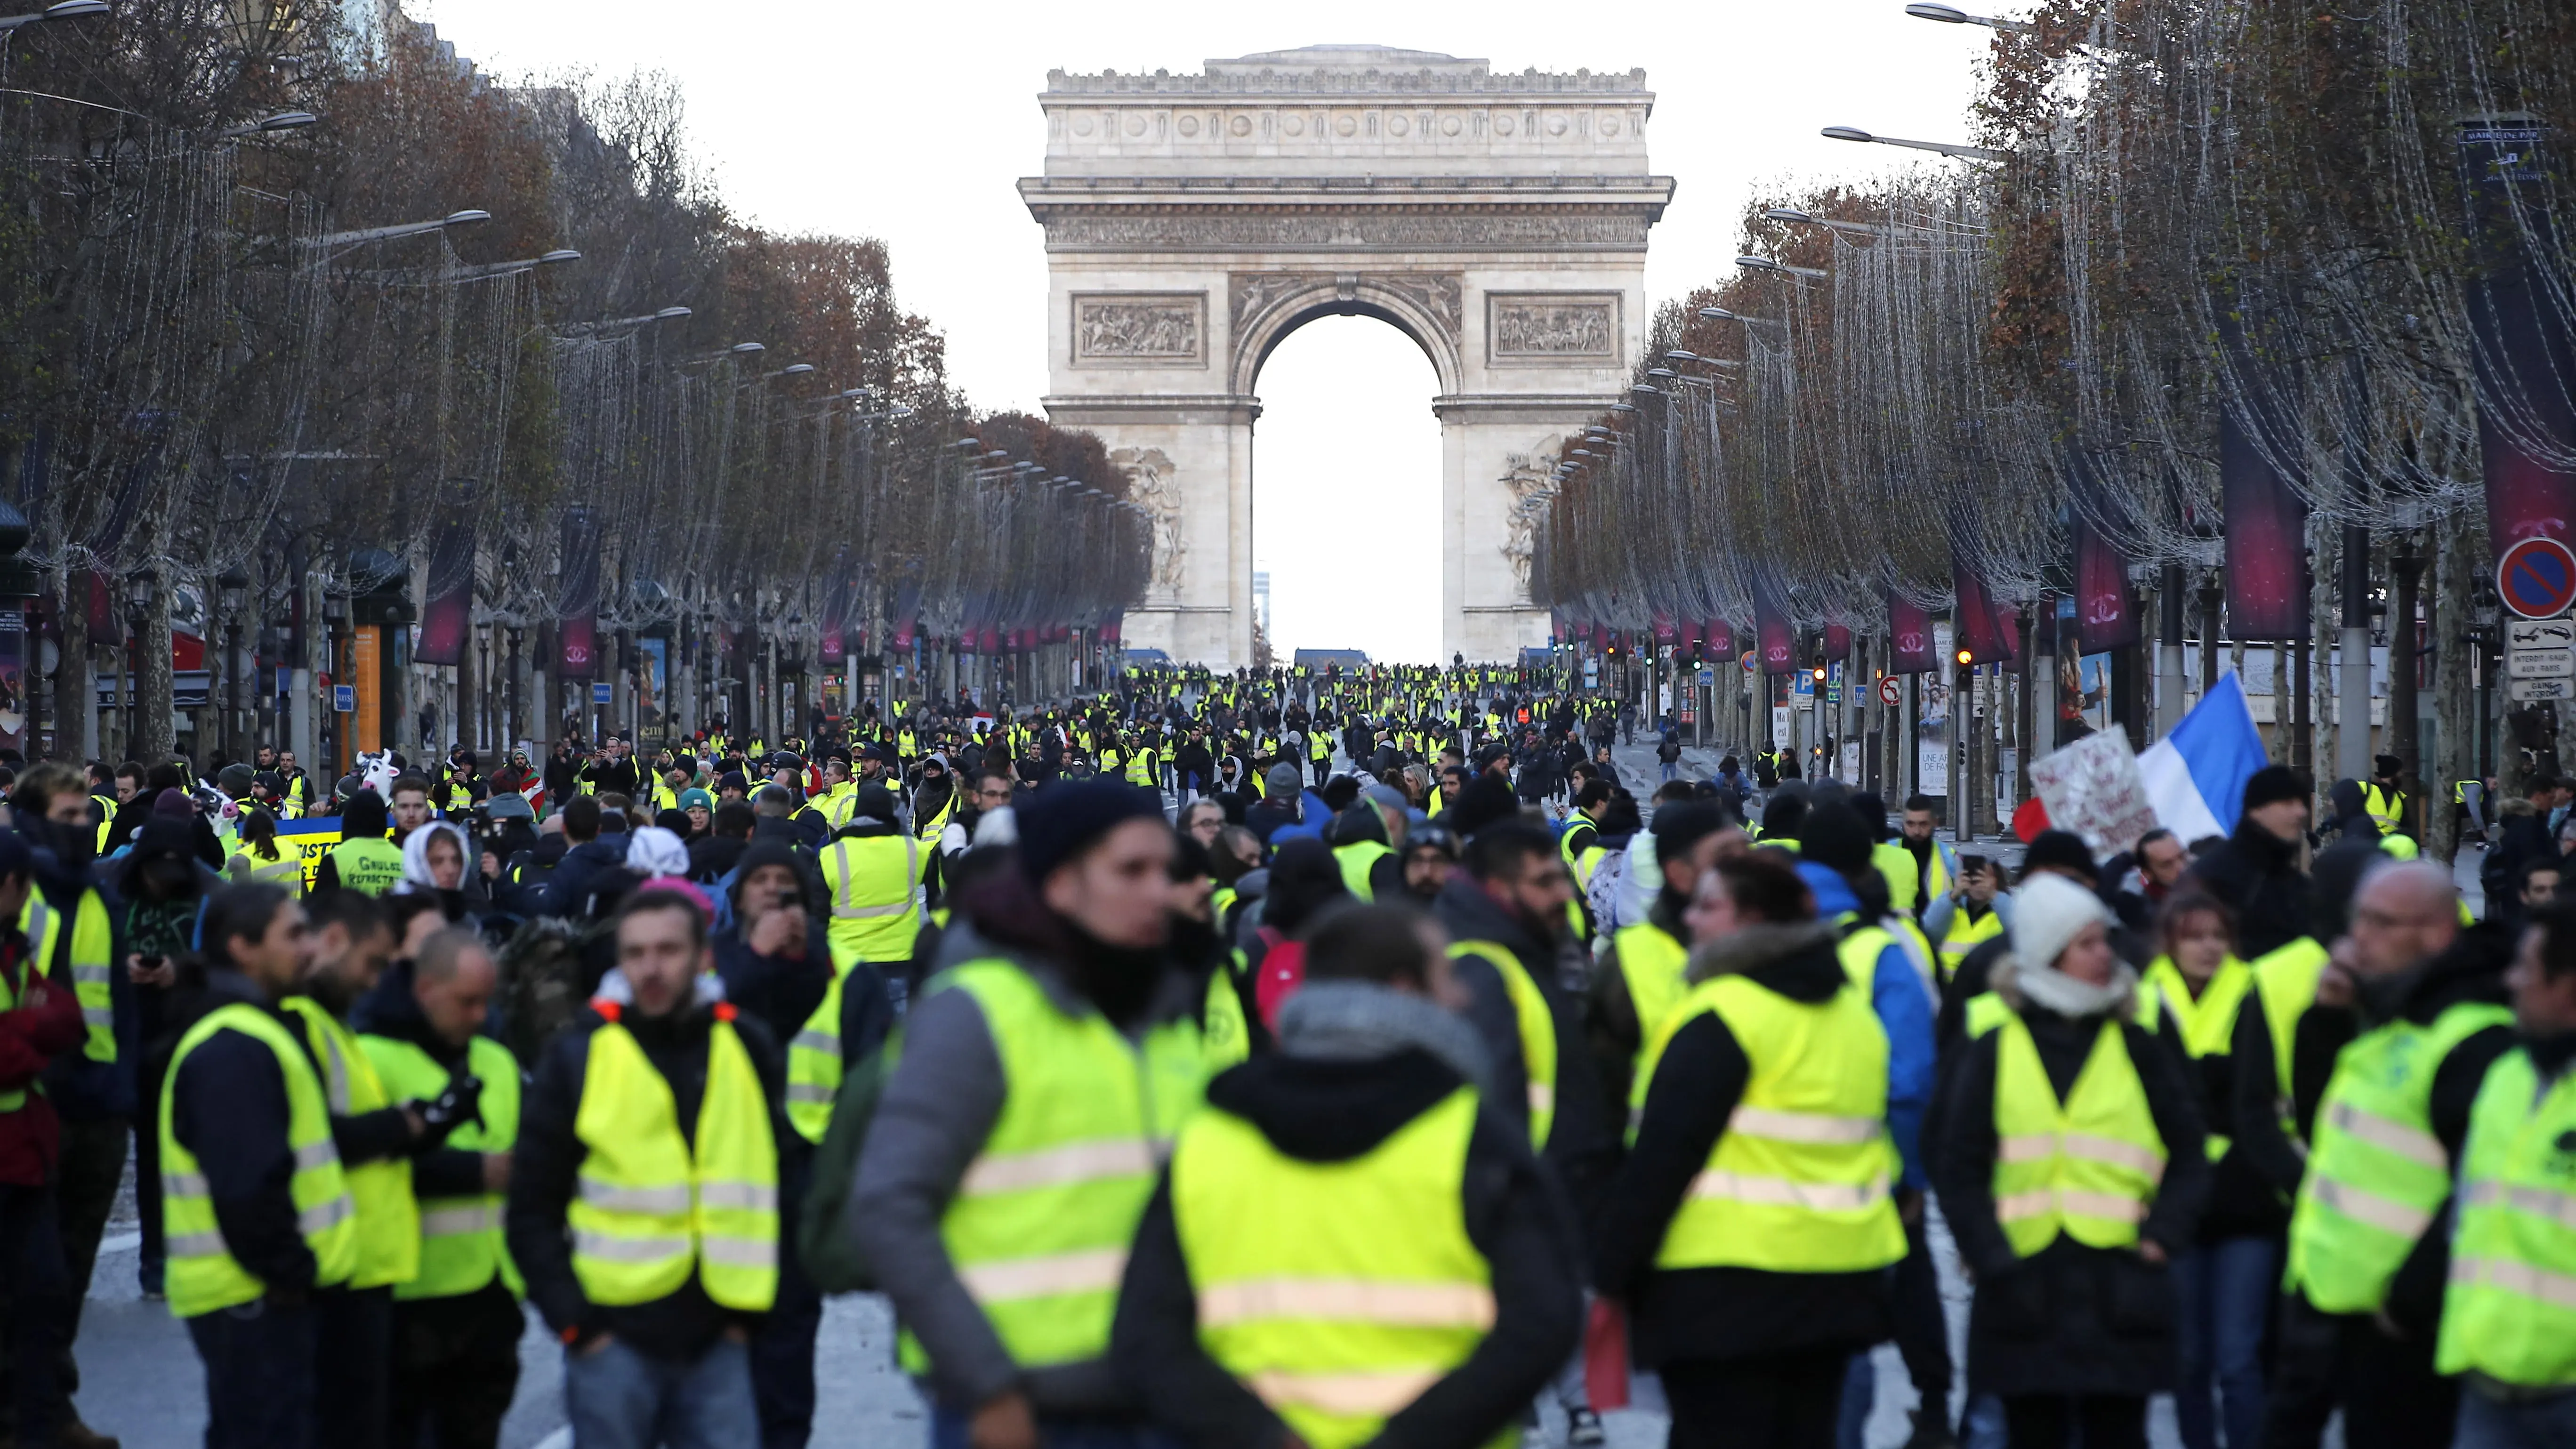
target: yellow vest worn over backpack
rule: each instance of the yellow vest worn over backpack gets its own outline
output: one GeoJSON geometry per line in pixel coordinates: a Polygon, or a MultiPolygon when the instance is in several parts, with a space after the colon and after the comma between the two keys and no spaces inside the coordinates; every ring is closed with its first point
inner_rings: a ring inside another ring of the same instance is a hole
{"type": "Polygon", "coordinates": [[[847,969],[837,968],[819,1004],[790,1041],[787,1054],[786,1111],[790,1124],[806,1141],[820,1145],[829,1127],[832,1109],[846,1071],[841,1030],[847,969]]]}
{"type": "Polygon", "coordinates": [[[919,886],[925,875],[927,858],[920,841],[908,833],[837,838],[821,849],[818,865],[831,905],[829,935],[836,968],[845,969],[853,961],[883,962],[908,960],[919,932],[919,886]]]}
{"type": "Polygon", "coordinates": [[[2576,1143],[2576,1074],[2562,1072],[2545,1086],[2528,1052],[2519,1048],[2498,1059],[2483,1079],[2462,1153],[2449,1280],[2440,1324],[2436,1367],[2444,1376],[2473,1371],[2504,1384],[2535,1391],[2576,1388],[2576,1175],[2569,1171],[2571,1141],[2576,1143]]]}
{"type": "Polygon", "coordinates": [[[710,1031],[706,1084],[694,1135],[682,1136],[674,1092],[625,1026],[617,1003],[592,1003],[605,1022],[591,1033],[574,1134],[586,1152],[579,1169],[579,1190],[568,1211],[574,1274],[591,1303],[628,1307],[668,1297],[696,1274],[713,1303],[743,1312],[765,1312],[774,1303],[778,1273],[778,1155],[763,1084],[734,1026],[734,1008],[719,1002],[710,1031]]]}
{"type": "Polygon", "coordinates": [[[2134,1247],[2168,1159],[2119,1019],[2105,1019],[2064,1101],[2059,1100],[2025,1021],[2009,1009],[1997,1029],[1993,1105],[1998,1152],[1991,1185],[1997,1219],[2017,1257],[2034,1257],[2062,1233],[2088,1246],[2104,1249],[2134,1247]]]}
{"type": "Polygon", "coordinates": [[[2429,1026],[2400,1019],[2368,1031],[2341,1049],[2316,1115],[2314,1143],[2295,1203],[2289,1231],[2285,1287],[2303,1292],[2313,1307],[2328,1313],[2370,1313],[2381,1308],[2389,1282],[2452,1191],[2451,1161],[2430,1120],[2431,1095],[2437,1068],[2454,1046],[2489,1026],[2511,1024],[2511,1012],[2499,1004],[2461,1003],[2444,1010],[2429,1026]]]}
{"type": "MultiPolygon", "coordinates": [[[[417,1274],[394,1288],[397,1300],[455,1297],[479,1291],[497,1276],[514,1295],[524,1297],[524,1283],[506,1248],[503,1219],[507,1191],[488,1191],[466,1196],[426,1198],[418,1202],[419,1242],[417,1274]]],[[[445,1139],[447,1148],[474,1153],[508,1153],[515,1145],[522,1102],[518,1062],[502,1044],[480,1035],[469,1042],[466,1069],[483,1083],[475,1118],[460,1125],[445,1139]]],[[[431,1100],[447,1089],[453,1074],[415,1043],[365,1033],[356,1039],[391,1097],[400,1100],[431,1100]]]]}
{"type": "MultiPolygon", "coordinates": [[[[1202,1098],[1205,1070],[1198,1030],[1186,1021],[1156,1026],[1136,1045],[1093,1008],[1068,1016],[1027,971],[1006,960],[990,958],[962,964],[935,977],[928,991],[967,991],[980,1008],[1002,1069],[1007,1094],[1000,1114],[942,1217],[941,1236],[958,1276],[1017,1365],[1029,1370],[1104,1357],[1128,1250],[1174,1135],[1202,1098]]],[[[913,1373],[928,1369],[928,1355],[907,1332],[900,1342],[900,1360],[913,1373]]]]}
{"type": "MultiPolygon", "coordinates": [[[[1489,1263],[1468,1238],[1462,1211],[1465,1165],[1476,1114],[1476,1094],[1460,1087],[1362,1155],[1342,1162],[1310,1162],[1281,1153],[1254,1125],[1221,1110],[1202,1110],[1182,1129],[1171,1165],[1171,1200],[1175,1231],[1196,1297],[1198,1340],[1213,1359],[1265,1402],[1311,1449],[1353,1449],[1378,1437],[1386,1421],[1473,1354],[1496,1321],[1489,1263]]],[[[1516,1426],[1493,1437],[1494,1449],[1519,1442],[1516,1426]]]]}
{"type": "MultiPolygon", "coordinates": [[[[420,1239],[419,1207],[412,1190],[411,1163],[407,1157],[344,1165],[344,1178],[357,1210],[358,1259],[349,1282],[356,1289],[408,1283],[418,1272],[420,1239]]],[[[282,1001],[282,1007],[301,1018],[313,1057],[319,1064],[329,1110],[334,1117],[354,1117],[385,1109],[394,1101],[356,1036],[311,997],[295,996],[282,1001]]]]}
{"type": "Polygon", "coordinates": [[[1654,1264],[1660,1270],[1743,1266],[1777,1272],[1857,1272],[1886,1266],[1904,1257],[1905,1237],[1890,1191],[1900,1160],[1885,1129],[1888,1043],[1865,990],[1847,985],[1822,1005],[1794,1001],[1739,975],[1728,974],[1696,984],[1657,1028],[1631,1090],[1631,1124],[1641,1117],[1655,1070],[1674,1036],[1703,1014],[1717,1014],[1748,1059],[1749,1074],[1741,1099],[1666,1230],[1654,1264]]]}
{"type": "Polygon", "coordinates": [[[257,1006],[235,1001],[210,1012],[181,1038],[164,1079],[158,1110],[162,1203],[167,1259],[165,1285],[171,1313],[183,1319],[258,1301],[268,1288],[230,1255],[216,1217],[210,1187],[197,1160],[175,1137],[174,1096],[188,1056],[218,1031],[235,1030],[263,1044],[276,1056],[287,1094],[288,1142],[295,1164],[289,1187],[300,1233],[317,1262],[315,1287],[347,1284],[359,1260],[357,1211],[345,1181],[331,1133],[329,1107],[320,1078],[305,1048],[282,1022],[257,1006]]]}

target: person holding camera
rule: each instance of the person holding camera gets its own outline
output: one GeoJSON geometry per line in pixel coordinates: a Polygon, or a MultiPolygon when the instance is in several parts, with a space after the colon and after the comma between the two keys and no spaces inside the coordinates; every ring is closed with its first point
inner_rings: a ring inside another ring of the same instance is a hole
{"type": "Polygon", "coordinates": [[[505,1248],[502,1222],[519,1114],[519,1064],[503,1044],[480,1033],[499,980],[496,959],[473,930],[448,926],[431,933],[409,961],[397,962],[358,1008],[359,1045],[393,1097],[435,1101],[453,1090],[473,1104],[444,1143],[411,1159],[412,1186],[419,1203],[419,1256],[417,1276],[394,1287],[390,1414],[393,1444],[416,1447],[426,1430],[437,1449],[486,1449],[496,1443],[517,1383],[523,1283],[505,1248]]]}
{"type": "Polygon", "coordinates": [[[311,924],[301,990],[279,1002],[289,1019],[301,1026],[310,1057],[318,1065],[337,1159],[355,1223],[350,1270],[345,1284],[319,1296],[316,1421],[318,1443],[368,1449],[388,1443],[394,1290],[418,1278],[423,1223],[413,1181],[413,1156],[438,1146],[476,1111],[478,1088],[451,1081],[434,1099],[398,1098],[347,1024],[354,1006],[378,988],[397,941],[379,900],[357,891],[317,892],[305,905],[311,924]]]}

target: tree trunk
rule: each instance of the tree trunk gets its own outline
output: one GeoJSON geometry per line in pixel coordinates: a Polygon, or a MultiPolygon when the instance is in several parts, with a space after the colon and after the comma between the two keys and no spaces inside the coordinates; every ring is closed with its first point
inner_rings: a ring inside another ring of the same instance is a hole
{"type": "Polygon", "coordinates": [[[60,639],[51,710],[55,741],[53,758],[76,763],[95,752],[95,691],[90,664],[87,575],[58,569],[54,579],[60,639]]]}
{"type": "Polygon", "coordinates": [[[170,761],[176,749],[173,663],[168,584],[156,583],[151,602],[144,615],[139,636],[140,718],[137,727],[138,744],[130,756],[148,766],[170,761]]]}

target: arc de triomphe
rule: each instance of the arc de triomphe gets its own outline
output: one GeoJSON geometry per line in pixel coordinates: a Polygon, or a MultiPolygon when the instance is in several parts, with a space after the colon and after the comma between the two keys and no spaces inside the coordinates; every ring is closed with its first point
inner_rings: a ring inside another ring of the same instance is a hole
{"type": "MultiPolygon", "coordinates": [[[[1534,460],[1622,395],[1648,330],[1642,277],[1649,230],[1672,195],[1672,179],[1649,174],[1644,130],[1654,101],[1643,74],[1493,74],[1485,61],[1385,48],[1328,46],[1207,61],[1202,75],[1049,74],[1045,175],[1020,181],[1021,196],[1044,231],[1050,267],[1051,420],[1099,433],[1157,520],[1153,587],[1126,625],[1130,644],[1225,668],[1251,662],[1255,385],[1264,358],[1294,329],[1322,315],[1376,316],[1412,337],[1434,365],[1443,438],[1443,653],[1496,661],[1546,641],[1546,614],[1527,606],[1528,527],[1515,508],[1547,475],[1534,460]]],[[[1379,564],[1418,567],[1409,547],[1379,564]]]]}

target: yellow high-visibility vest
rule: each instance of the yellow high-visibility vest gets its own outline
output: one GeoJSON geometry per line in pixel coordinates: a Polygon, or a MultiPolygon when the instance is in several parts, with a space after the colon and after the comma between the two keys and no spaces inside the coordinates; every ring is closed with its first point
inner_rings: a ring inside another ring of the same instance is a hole
{"type": "MultiPolygon", "coordinates": [[[[410,1282],[418,1273],[420,1240],[419,1208],[412,1189],[411,1161],[406,1156],[344,1166],[344,1177],[357,1210],[358,1259],[349,1282],[358,1289],[410,1282]]],[[[323,1086],[332,1116],[357,1117],[389,1107],[393,1100],[355,1034],[307,995],[287,998],[281,1005],[302,1019],[314,1058],[321,1064],[323,1086]]]]}
{"type": "Polygon", "coordinates": [[[2017,1257],[2033,1257],[2062,1233],[2095,1248],[2134,1247],[2169,1156],[2155,1124],[2119,1019],[2106,1019],[2066,1098],[2060,1102],[2021,1015],[2009,1011],[1998,1028],[1993,1096],[1997,1154],[1991,1187],[1998,1221],[2017,1257]]]}

